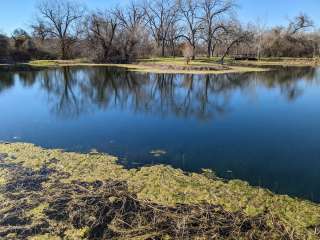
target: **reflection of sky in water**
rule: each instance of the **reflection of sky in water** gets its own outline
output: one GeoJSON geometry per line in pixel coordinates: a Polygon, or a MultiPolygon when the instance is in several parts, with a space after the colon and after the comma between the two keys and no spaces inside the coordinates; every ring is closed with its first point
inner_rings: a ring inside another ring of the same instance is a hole
{"type": "Polygon", "coordinates": [[[130,167],[157,163],[170,164],[188,171],[199,171],[203,168],[214,169],[220,176],[247,180],[251,183],[264,186],[278,192],[301,196],[320,201],[320,149],[318,145],[320,138],[320,87],[319,70],[304,68],[282,70],[263,73],[218,75],[205,76],[140,74],[102,68],[79,68],[75,67],[56,70],[47,70],[38,72],[0,73],[0,139],[11,141],[23,141],[32,142],[45,147],[55,147],[78,151],[87,151],[95,149],[120,156],[120,161],[130,167]]]}

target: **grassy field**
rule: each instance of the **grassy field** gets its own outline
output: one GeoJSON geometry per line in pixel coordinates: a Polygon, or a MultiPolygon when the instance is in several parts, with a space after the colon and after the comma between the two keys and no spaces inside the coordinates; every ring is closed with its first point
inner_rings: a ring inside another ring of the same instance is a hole
{"type": "Polygon", "coordinates": [[[43,149],[30,144],[17,143],[13,144],[0,144],[0,220],[0,238],[9,239],[58,239],[88,239],[97,231],[109,239],[142,239],[158,237],[158,239],[188,239],[207,239],[208,234],[216,234],[217,239],[320,239],[320,205],[282,195],[277,195],[267,190],[250,186],[248,183],[239,180],[225,181],[216,177],[212,171],[206,171],[202,174],[191,173],[187,174],[179,170],[160,165],[128,170],[117,164],[117,158],[95,152],[85,154],[43,149]],[[106,222],[101,220],[101,213],[107,209],[112,218],[106,222]],[[103,230],[97,230],[97,222],[104,222],[103,230]],[[192,226],[197,226],[198,232],[191,232],[192,226]],[[117,190],[110,194],[110,188],[117,190]],[[116,214],[110,214],[116,208],[116,214]],[[98,213],[99,219],[92,213],[98,213]],[[121,183],[125,183],[125,189],[121,183]]]}

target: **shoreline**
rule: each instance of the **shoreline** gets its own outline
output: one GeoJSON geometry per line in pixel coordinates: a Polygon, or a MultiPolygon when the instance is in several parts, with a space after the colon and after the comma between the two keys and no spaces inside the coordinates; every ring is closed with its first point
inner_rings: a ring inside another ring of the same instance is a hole
{"type": "Polygon", "coordinates": [[[221,65],[216,63],[204,62],[200,62],[203,60],[195,60],[192,64],[187,65],[182,58],[171,61],[167,61],[163,59],[155,61],[151,59],[138,61],[138,62],[124,64],[116,63],[99,63],[83,62],[75,60],[67,61],[56,60],[50,61],[42,60],[26,63],[26,65],[33,67],[64,67],[81,66],[104,67],[113,67],[126,69],[127,71],[147,73],[170,74],[197,74],[201,75],[216,74],[237,73],[254,72],[269,71],[270,69],[266,68],[254,67],[226,65],[221,65]]]}
{"type": "MultiPolygon", "coordinates": [[[[83,154],[54,149],[44,149],[31,144],[23,143],[0,144],[0,194],[3,210],[11,204],[17,204],[16,200],[9,199],[13,193],[7,194],[14,184],[11,179],[14,175],[11,171],[43,172],[50,174],[47,181],[41,182],[37,186],[43,190],[39,192],[44,198],[41,202],[28,207],[21,216],[28,215],[35,225],[39,219],[48,221],[50,225],[58,224],[56,220],[48,220],[46,213],[50,210],[51,202],[59,200],[61,196],[56,199],[46,200],[47,191],[53,189],[56,193],[56,184],[66,184],[73,189],[75,183],[81,181],[86,186],[94,183],[110,181],[125,182],[128,187],[128,194],[134,194],[140,203],[148,202],[166,208],[179,207],[182,203],[187,208],[204,204],[212,206],[219,206],[226,212],[234,214],[240,211],[247,218],[253,219],[262,216],[269,222],[277,218],[277,223],[293,233],[293,239],[318,239],[320,222],[320,205],[309,201],[290,197],[286,195],[277,195],[266,189],[250,186],[247,182],[239,180],[226,181],[216,177],[213,172],[207,171],[202,174],[192,173],[187,174],[180,170],[168,166],[160,165],[144,167],[137,169],[126,169],[117,163],[117,157],[95,152],[83,154]]],[[[87,232],[88,229],[77,229],[66,220],[58,223],[66,224],[68,230],[74,233],[87,232]]],[[[26,179],[22,184],[20,176],[20,185],[25,187],[24,192],[32,195],[27,187],[36,183],[31,184],[27,181],[35,181],[35,177],[26,179]]],[[[277,231],[276,226],[272,224],[268,227],[270,232],[277,231]]],[[[3,227],[0,221],[0,234],[3,227]]],[[[4,213],[0,209],[0,216],[4,213]]],[[[45,239],[54,239],[54,235],[50,238],[45,239]]]]}
{"type": "Polygon", "coordinates": [[[219,64],[218,58],[213,58],[209,59],[205,58],[199,58],[190,62],[190,64],[186,64],[184,59],[180,57],[181,58],[161,58],[141,59],[136,62],[127,64],[107,63],[93,63],[82,59],[66,60],[37,60],[26,63],[10,64],[1,64],[0,68],[9,67],[23,67],[25,66],[39,69],[46,68],[82,66],[89,67],[112,67],[124,69],[128,71],[144,73],[173,74],[180,74],[217,75],[231,73],[238,73],[259,72],[270,71],[278,68],[279,67],[318,67],[320,62],[316,59],[292,59],[288,58],[278,59],[261,59],[261,61],[235,61],[231,59],[227,59],[224,65],[219,64]]]}

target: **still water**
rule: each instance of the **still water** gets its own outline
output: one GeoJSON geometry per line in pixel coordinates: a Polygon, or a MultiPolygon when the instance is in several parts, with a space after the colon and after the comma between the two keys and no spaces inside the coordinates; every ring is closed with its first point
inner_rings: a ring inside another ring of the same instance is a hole
{"type": "Polygon", "coordinates": [[[30,142],[45,147],[85,152],[94,149],[118,156],[123,164],[128,167],[138,167],[155,163],[168,164],[186,171],[201,171],[201,169],[213,169],[219,177],[243,179],[254,185],[266,187],[277,193],[283,193],[320,202],[320,69],[312,68],[285,68],[274,71],[259,73],[216,75],[179,75],[134,73],[121,70],[101,67],[74,67],[36,71],[0,71],[0,140],[30,142]]]}

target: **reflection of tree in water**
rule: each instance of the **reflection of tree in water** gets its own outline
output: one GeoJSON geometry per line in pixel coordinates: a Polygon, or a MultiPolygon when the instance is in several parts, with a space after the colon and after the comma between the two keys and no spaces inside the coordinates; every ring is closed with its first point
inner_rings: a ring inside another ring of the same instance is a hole
{"type": "Polygon", "coordinates": [[[19,71],[18,73],[19,79],[23,86],[25,87],[29,87],[33,86],[37,79],[38,73],[38,71],[19,71]]]}
{"type": "Polygon", "coordinates": [[[76,117],[80,114],[88,110],[91,105],[87,101],[83,93],[82,86],[82,82],[85,81],[84,76],[81,72],[74,68],[64,67],[65,68],[47,71],[43,71],[39,73],[39,79],[40,79],[42,88],[45,89],[48,94],[48,99],[49,103],[53,106],[53,112],[60,116],[67,117],[76,117]]]}
{"type": "Polygon", "coordinates": [[[26,86],[31,86],[35,83],[38,72],[32,69],[26,69],[18,71],[10,71],[10,69],[0,68],[0,93],[4,90],[13,87],[15,83],[15,77],[16,75],[24,87],[28,87],[26,86]]]}
{"type": "Polygon", "coordinates": [[[256,84],[261,84],[270,88],[279,88],[282,94],[290,100],[298,97],[299,87],[298,82],[301,78],[312,81],[315,76],[315,70],[308,68],[281,71],[277,71],[255,74],[239,74],[209,75],[205,76],[199,75],[146,74],[143,74],[119,71],[111,71],[105,68],[91,69],[86,72],[89,80],[86,84],[84,93],[95,103],[100,107],[111,108],[115,107],[153,114],[169,115],[172,114],[183,117],[192,116],[203,119],[211,118],[218,114],[222,114],[229,110],[230,100],[235,90],[246,90],[255,88],[256,84]]]}
{"type": "Polygon", "coordinates": [[[119,71],[112,74],[106,69],[92,69],[87,72],[90,80],[85,87],[87,96],[97,103],[101,107],[107,107],[111,108],[118,107],[124,109],[130,109],[137,112],[143,112],[153,114],[159,114],[164,115],[173,114],[177,116],[188,116],[193,115],[202,118],[207,118],[213,115],[214,111],[224,112],[228,98],[223,89],[212,94],[215,86],[214,82],[220,79],[213,77],[203,78],[202,76],[162,74],[142,74],[119,71]]]}
{"type": "Polygon", "coordinates": [[[284,96],[290,101],[294,100],[298,98],[303,95],[304,86],[299,85],[301,79],[305,82],[313,84],[313,83],[318,84],[320,83],[319,80],[315,79],[316,75],[316,69],[311,67],[296,68],[292,67],[285,67],[280,70],[273,71],[269,71],[262,74],[256,74],[256,79],[267,87],[270,88],[279,88],[280,92],[284,96]]]}
{"type": "MultiPolygon", "coordinates": [[[[254,92],[258,85],[273,89],[279,89],[281,94],[290,101],[296,99],[303,94],[303,85],[299,83],[302,78],[305,84],[319,84],[320,80],[315,78],[316,70],[312,68],[297,68],[251,74],[198,75],[149,74],[135,73],[101,67],[80,68],[76,67],[69,68],[65,68],[35,72],[29,72],[17,73],[24,86],[32,86],[35,81],[39,81],[41,86],[48,94],[48,100],[55,114],[66,117],[75,117],[84,112],[93,111],[97,108],[102,109],[110,109],[114,108],[161,115],[173,115],[181,117],[187,117],[191,116],[202,119],[209,119],[230,111],[230,102],[236,91],[249,92],[254,92]]],[[[3,74],[0,80],[0,93],[4,86],[11,87],[14,83],[13,74],[3,74]]]]}
{"type": "Polygon", "coordinates": [[[0,94],[5,90],[10,88],[14,86],[14,74],[12,74],[8,72],[0,72],[0,94]]]}

